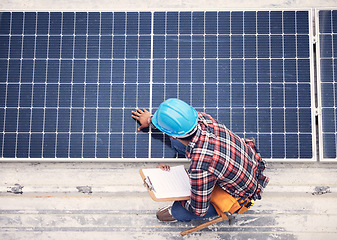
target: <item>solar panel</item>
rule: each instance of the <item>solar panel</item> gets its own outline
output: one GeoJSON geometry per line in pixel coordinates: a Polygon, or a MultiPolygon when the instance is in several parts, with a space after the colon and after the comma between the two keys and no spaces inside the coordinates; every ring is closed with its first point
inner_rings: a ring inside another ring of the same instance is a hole
{"type": "Polygon", "coordinates": [[[199,110],[210,114],[242,137],[255,137],[263,157],[273,159],[312,159],[314,155],[314,134],[311,83],[309,11],[233,11],[205,12],[190,12],[7,12],[1,13],[0,30],[0,105],[0,145],[2,158],[53,158],[57,159],[94,158],[104,159],[171,158],[176,156],[169,144],[168,137],[150,128],[151,136],[146,132],[137,132],[137,124],[131,117],[131,110],[144,107],[154,112],[163,100],[173,97],[180,98],[199,110]]]}
{"type": "MultiPolygon", "coordinates": [[[[233,12],[184,12],[178,13],[160,12],[154,13],[153,78],[153,92],[152,105],[155,110],[162,101],[171,97],[177,97],[192,105],[198,110],[211,114],[224,123],[233,131],[243,137],[253,136],[258,140],[263,157],[276,159],[293,158],[309,159],[313,157],[312,133],[311,90],[309,42],[309,16],[307,11],[296,12],[292,11],[251,11],[245,12],[235,11],[233,12]]],[[[155,153],[158,146],[154,145],[152,149],[155,153]]]]}
{"type": "Polygon", "coordinates": [[[337,80],[336,76],[337,56],[337,10],[318,10],[319,23],[318,27],[319,43],[319,57],[318,59],[320,79],[320,95],[321,119],[320,132],[321,154],[321,160],[333,160],[337,159],[336,152],[337,152],[336,145],[336,136],[337,132],[336,127],[336,104],[337,106],[336,97],[336,84],[337,80]]]}

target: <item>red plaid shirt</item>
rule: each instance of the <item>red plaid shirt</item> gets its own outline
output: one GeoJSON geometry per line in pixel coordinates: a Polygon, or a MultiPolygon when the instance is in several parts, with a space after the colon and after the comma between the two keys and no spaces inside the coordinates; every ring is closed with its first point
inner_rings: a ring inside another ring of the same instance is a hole
{"type": "Polygon", "coordinates": [[[198,112],[199,118],[196,134],[187,147],[186,153],[191,162],[189,172],[191,187],[191,196],[190,200],[180,202],[184,207],[191,212],[199,216],[205,215],[209,207],[211,194],[215,185],[217,184],[234,197],[249,197],[255,199],[261,199],[262,190],[267,184],[269,179],[262,174],[265,167],[265,163],[257,152],[256,147],[253,141],[248,141],[241,138],[227,129],[225,125],[219,123],[210,116],[204,113],[198,112]]]}

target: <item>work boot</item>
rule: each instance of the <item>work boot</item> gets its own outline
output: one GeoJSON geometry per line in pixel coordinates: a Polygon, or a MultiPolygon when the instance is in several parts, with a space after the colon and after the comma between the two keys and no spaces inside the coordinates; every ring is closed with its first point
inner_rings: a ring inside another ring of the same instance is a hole
{"type": "Polygon", "coordinates": [[[171,206],[167,206],[169,207],[164,207],[158,210],[157,214],[156,215],[158,219],[159,220],[163,222],[175,222],[178,220],[174,219],[174,218],[171,213],[171,206]]]}

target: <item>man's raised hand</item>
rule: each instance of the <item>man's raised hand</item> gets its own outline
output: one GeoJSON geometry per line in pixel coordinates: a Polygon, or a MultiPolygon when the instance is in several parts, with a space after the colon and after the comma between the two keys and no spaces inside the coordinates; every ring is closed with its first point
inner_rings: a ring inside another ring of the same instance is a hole
{"type": "Polygon", "coordinates": [[[140,125],[138,129],[138,131],[142,130],[144,128],[149,127],[149,123],[148,120],[150,116],[151,118],[151,113],[145,109],[141,110],[140,109],[136,109],[136,111],[132,111],[132,118],[133,118],[138,121],[139,121],[140,125]]]}

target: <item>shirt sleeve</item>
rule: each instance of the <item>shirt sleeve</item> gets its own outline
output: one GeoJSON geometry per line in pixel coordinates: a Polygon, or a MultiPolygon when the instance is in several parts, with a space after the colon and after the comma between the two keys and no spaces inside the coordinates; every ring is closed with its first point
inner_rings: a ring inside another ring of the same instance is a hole
{"type": "Polygon", "coordinates": [[[147,121],[149,125],[149,127],[154,128],[152,129],[157,129],[152,122],[153,115],[151,115],[148,119],[148,121],[147,121]]]}
{"type": "Polygon", "coordinates": [[[211,194],[214,188],[216,181],[216,177],[207,171],[201,170],[193,170],[189,172],[191,187],[191,195],[190,200],[186,201],[182,201],[182,206],[189,211],[194,214],[198,216],[203,216],[207,213],[210,203],[211,194]]]}

